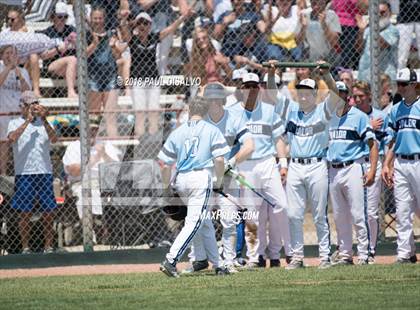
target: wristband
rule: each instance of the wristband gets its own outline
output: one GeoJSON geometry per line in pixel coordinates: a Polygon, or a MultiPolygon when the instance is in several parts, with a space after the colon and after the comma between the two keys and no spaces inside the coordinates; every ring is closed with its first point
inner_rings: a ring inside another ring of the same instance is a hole
{"type": "Polygon", "coordinates": [[[287,170],[288,166],[288,163],[287,158],[280,158],[279,160],[279,164],[280,168],[286,168],[287,170]]]}

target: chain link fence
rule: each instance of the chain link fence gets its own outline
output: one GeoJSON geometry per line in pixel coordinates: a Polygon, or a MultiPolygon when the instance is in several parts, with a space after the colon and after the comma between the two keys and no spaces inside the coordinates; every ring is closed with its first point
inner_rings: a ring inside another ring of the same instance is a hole
{"type": "MultiPolygon", "coordinates": [[[[289,1],[233,0],[215,1],[163,0],[151,1],[119,0],[64,1],[44,0],[33,3],[23,9],[1,3],[0,24],[4,23],[0,37],[0,191],[4,199],[0,207],[0,248],[3,254],[16,254],[24,252],[81,251],[169,246],[183,225],[165,216],[160,207],[160,172],[156,156],[169,133],[187,119],[186,103],[208,82],[218,81],[228,86],[232,93],[227,100],[234,100],[240,71],[256,72],[264,83],[265,70],[261,64],[271,59],[295,62],[325,60],[332,64],[334,77],[350,87],[356,79],[371,82],[373,105],[385,111],[399,98],[394,84],[397,68],[420,68],[420,6],[418,1],[345,1],[333,0],[289,1]],[[28,126],[25,132],[12,144],[6,137],[21,126],[28,126]],[[46,7],[45,15],[35,14],[39,2],[46,7]],[[33,89],[36,98],[26,100],[25,91],[33,89]],[[43,105],[49,113],[48,117],[42,108],[36,108],[27,102],[43,105]],[[25,119],[36,120],[25,125],[25,119]],[[30,22],[24,19],[31,14],[30,22]],[[41,121],[44,115],[48,123],[41,121]]],[[[278,87],[283,95],[296,99],[296,85],[300,80],[311,77],[315,78],[320,89],[318,101],[322,101],[328,94],[326,83],[307,68],[287,69],[278,72],[278,87]]],[[[384,187],[381,197],[381,238],[395,237],[393,193],[384,187]]],[[[305,244],[317,244],[316,231],[309,211],[305,216],[305,244]]],[[[420,222],[415,219],[415,235],[420,235],[420,222]]],[[[331,233],[335,241],[335,229],[331,215],[331,233]]]]}

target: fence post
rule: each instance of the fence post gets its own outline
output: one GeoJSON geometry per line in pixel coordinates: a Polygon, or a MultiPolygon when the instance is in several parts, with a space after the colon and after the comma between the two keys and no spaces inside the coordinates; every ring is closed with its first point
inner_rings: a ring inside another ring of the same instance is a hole
{"type": "Polygon", "coordinates": [[[369,3],[369,20],[370,42],[370,47],[371,63],[370,72],[371,80],[372,104],[377,108],[379,108],[380,92],[380,75],[379,56],[380,52],[379,39],[380,34],[379,21],[379,0],[370,0],[369,3]]]}
{"type": "Polygon", "coordinates": [[[88,77],[86,48],[87,50],[86,33],[85,0],[76,0],[74,4],[74,9],[77,32],[77,41],[76,45],[77,59],[77,83],[79,99],[80,136],[81,158],[82,193],[83,219],[82,218],[83,229],[83,245],[85,253],[93,251],[93,225],[91,199],[90,168],[88,169],[90,150],[89,111],[88,113],[87,90],[86,85],[88,77]]]}

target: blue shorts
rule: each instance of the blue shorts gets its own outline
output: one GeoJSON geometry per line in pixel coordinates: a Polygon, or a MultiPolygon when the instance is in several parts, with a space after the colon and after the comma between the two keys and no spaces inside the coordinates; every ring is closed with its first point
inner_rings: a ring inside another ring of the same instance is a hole
{"type": "Polygon", "coordinates": [[[53,176],[50,174],[37,174],[35,175],[17,175],[15,179],[15,193],[12,200],[12,208],[18,210],[18,211],[29,212],[33,209],[35,200],[38,199],[42,211],[49,212],[53,210],[57,207],[53,190],[53,176]]]}
{"type": "Polygon", "coordinates": [[[117,77],[109,79],[108,77],[99,77],[89,76],[88,81],[88,87],[90,91],[97,92],[108,92],[112,90],[117,88],[117,77]]]}

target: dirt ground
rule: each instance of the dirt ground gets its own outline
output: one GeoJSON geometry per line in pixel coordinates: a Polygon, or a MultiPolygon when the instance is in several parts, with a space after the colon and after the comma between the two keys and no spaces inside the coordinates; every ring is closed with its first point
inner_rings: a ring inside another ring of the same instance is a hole
{"type": "MultiPolygon", "coordinates": [[[[113,274],[133,273],[152,272],[159,272],[159,264],[119,264],[117,265],[95,265],[81,266],[59,267],[44,268],[24,269],[20,269],[0,270],[0,279],[9,278],[33,277],[48,276],[79,275],[113,274]]],[[[395,256],[376,256],[376,264],[391,264],[396,260],[395,256]]],[[[316,266],[319,262],[317,258],[308,258],[303,262],[308,266],[316,266]]],[[[178,264],[178,269],[181,270],[187,266],[187,262],[178,264]]],[[[280,265],[285,266],[286,264],[284,260],[282,260],[280,265]]]]}

